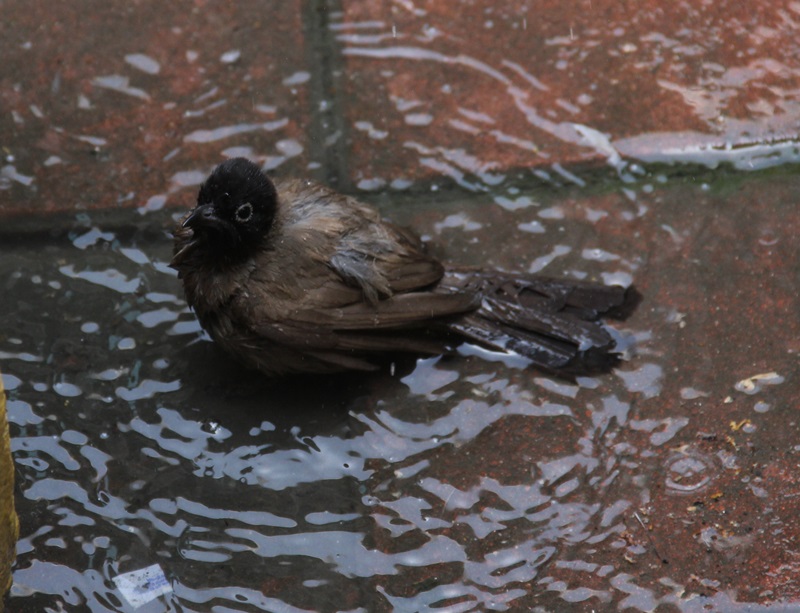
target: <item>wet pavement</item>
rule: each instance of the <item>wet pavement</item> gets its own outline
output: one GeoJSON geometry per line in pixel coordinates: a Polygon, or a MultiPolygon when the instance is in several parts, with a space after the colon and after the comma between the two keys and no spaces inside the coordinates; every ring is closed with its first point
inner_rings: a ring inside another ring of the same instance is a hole
{"type": "Polygon", "coordinates": [[[0,367],[8,394],[21,530],[9,610],[132,611],[121,575],[156,565],[162,593],[136,611],[727,611],[800,611],[800,432],[797,378],[800,325],[798,94],[797,3],[614,3],[536,4],[384,2],[85,3],[81,13],[48,2],[0,3],[0,141],[3,157],[0,179],[0,367]],[[629,319],[611,324],[627,359],[612,373],[568,381],[527,368],[522,360],[462,346],[458,355],[398,363],[395,371],[368,377],[267,380],[236,368],[203,336],[170,268],[170,229],[213,164],[233,154],[256,158],[277,175],[308,176],[361,196],[429,239],[435,255],[455,262],[636,284],[644,299],[629,319]]]}

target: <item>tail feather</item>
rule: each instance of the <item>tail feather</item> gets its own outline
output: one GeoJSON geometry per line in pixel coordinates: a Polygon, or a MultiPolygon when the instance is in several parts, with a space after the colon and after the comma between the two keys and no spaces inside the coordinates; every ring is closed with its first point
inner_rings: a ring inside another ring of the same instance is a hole
{"type": "Polygon", "coordinates": [[[458,269],[449,269],[440,286],[457,290],[476,292],[482,297],[481,306],[471,314],[451,324],[450,328],[464,338],[496,350],[514,352],[529,358],[537,365],[556,370],[577,366],[582,362],[596,364],[613,362],[614,342],[610,334],[597,320],[600,315],[621,307],[626,301],[626,288],[583,281],[559,279],[534,275],[458,269]]]}
{"type": "Polygon", "coordinates": [[[494,320],[516,329],[542,334],[548,337],[577,345],[579,351],[585,351],[591,348],[605,347],[611,342],[611,338],[607,331],[593,322],[580,319],[570,312],[555,312],[534,307],[526,307],[516,303],[490,298],[485,298],[479,310],[479,314],[488,319],[494,320]]]}
{"type": "Polygon", "coordinates": [[[546,277],[532,277],[519,280],[525,289],[559,300],[566,307],[594,313],[594,317],[611,309],[620,306],[624,300],[627,289],[620,286],[608,286],[594,282],[577,280],[570,280],[546,277]]]}
{"type": "Polygon", "coordinates": [[[529,333],[523,330],[511,328],[476,315],[471,315],[453,324],[450,328],[466,339],[497,351],[508,352],[513,352],[529,359],[537,365],[556,370],[566,367],[574,358],[576,354],[574,347],[568,343],[537,334],[529,333]]]}

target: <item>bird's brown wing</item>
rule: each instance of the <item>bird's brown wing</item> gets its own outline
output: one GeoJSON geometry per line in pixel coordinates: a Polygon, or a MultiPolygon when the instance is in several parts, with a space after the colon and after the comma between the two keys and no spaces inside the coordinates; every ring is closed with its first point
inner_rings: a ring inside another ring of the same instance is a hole
{"type": "MultiPolygon", "coordinates": [[[[479,306],[481,298],[477,292],[448,290],[436,287],[444,271],[440,263],[426,254],[410,235],[397,231],[393,226],[373,221],[354,237],[331,235],[314,228],[295,234],[287,233],[284,243],[259,256],[246,287],[228,305],[227,310],[238,335],[237,343],[248,347],[260,364],[271,355],[305,360],[297,370],[331,371],[345,369],[374,369],[377,357],[395,352],[440,353],[444,347],[442,340],[428,333],[440,321],[444,323],[479,306]]],[[[280,363],[274,367],[259,365],[264,370],[278,370],[280,363]]]]}
{"type": "Polygon", "coordinates": [[[374,305],[361,301],[340,307],[327,308],[299,309],[292,313],[291,320],[294,325],[320,328],[337,331],[380,331],[413,328],[437,319],[448,318],[477,308],[480,299],[475,295],[464,293],[443,293],[427,291],[398,294],[379,301],[374,305]]]}
{"type": "Polygon", "coordinates": [[[407,352],[422,354],[436,354],[444,351],[443,335],[429,335],[438,320],[442,320],[441,332],[445,322],[477,307],[476,298],[469,294],[413,292],[397,295],[381,300],[375,305],[362,301],[343,306],[328,308],[296,309],[280,321],[264,318],[237,325],[240,337],[237,345],[247,347],[262,370],[281,372],[281,369],[324,372],[340,370],[374,370],[382,357],[392,353],[407,352]]]}

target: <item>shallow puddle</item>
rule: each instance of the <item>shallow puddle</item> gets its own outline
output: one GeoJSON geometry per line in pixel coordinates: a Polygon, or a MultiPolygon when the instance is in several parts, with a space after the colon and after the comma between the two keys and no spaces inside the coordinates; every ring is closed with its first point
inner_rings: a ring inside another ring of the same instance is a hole
{"type": "Polygon", "coordinates": [[[629,321],[611,323],[628,359],[612,373],[567,381],[527,368],[523,360],[462,346],[457,355],[397,362],[393,371],[371,376],[270,380],[237,368],[208,341],[184,303],[170,260],[169,214],[151,213],[137,228],[81,217],[65,232],[22,234],[4,230],[0,276],[5,321],[0,346],[17,473],[22,530],[11,601],[12,610],[132,611],[122,574],[151,567],[160,595],[138,611],[396,611],[547,610],[617,608],[699,611],[704,606],[722,607],[796,592],[793,539],[797,537],[796,457],[800,454],[796,408],[797,296],[797,179],[752,177],[729,192],[690,186],[590,196],[562,193],[559,201],[526,200],[514,208],[490,196],[456,204],[425,202],[391,211],[432,240],[436,254],[459,262],[636,283],[645,299],[629,321]],[[749,590],[751,575],[772,577],[749,590]]]}

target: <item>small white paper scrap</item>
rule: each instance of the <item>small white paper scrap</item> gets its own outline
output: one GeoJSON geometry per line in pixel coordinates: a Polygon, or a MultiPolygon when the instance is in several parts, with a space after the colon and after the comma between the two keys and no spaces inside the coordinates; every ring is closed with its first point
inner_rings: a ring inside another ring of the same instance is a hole
{"type": "Polygon", "coordinates": [[[122,574],[113,579],[117,587],[124,597],[133,607],[137,608],[153,600],[159,596],[172,592],[172,588],[158,563],[148,567],[122,574]]]}

